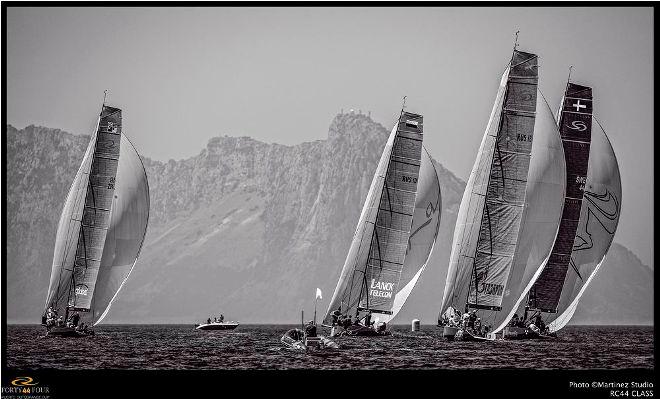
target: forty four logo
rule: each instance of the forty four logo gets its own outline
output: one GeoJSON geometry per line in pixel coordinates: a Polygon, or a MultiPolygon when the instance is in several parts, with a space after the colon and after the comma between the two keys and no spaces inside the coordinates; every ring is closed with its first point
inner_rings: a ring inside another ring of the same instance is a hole
{"type": "Polygon", "coordinates": [[[38,383],[34,382],[33,378],[31,377],[23,376],[25,377],[17,377],[13,380],[11,382],[12,385],[17,386],[31,386],[38,385],[38,383]]]}

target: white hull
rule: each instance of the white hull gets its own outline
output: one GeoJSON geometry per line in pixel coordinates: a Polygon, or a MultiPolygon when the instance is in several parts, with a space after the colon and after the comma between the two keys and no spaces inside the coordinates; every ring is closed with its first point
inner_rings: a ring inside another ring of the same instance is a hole
{"type": "Polygon", "coordinates": [[[239,326],[239,322],[225,322],[219,323],[213,322],[215,323],[197,325],[195,328],[197,330],[230,330],[234,329],[239,326]]]}

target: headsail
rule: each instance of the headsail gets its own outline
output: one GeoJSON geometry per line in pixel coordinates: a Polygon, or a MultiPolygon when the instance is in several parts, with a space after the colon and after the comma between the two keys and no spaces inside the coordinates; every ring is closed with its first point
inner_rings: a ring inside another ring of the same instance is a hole
{"type": "Polygon", "coordinates": [[[148,216],[149,198],[146,174],[138,154],[121,131],[121,109],[104,106],[97,127],[69,193],[59,223],[50,285],[45,307],[51,306],[60,311],[64,309],[85,312],[83,320],[89,323],[96,323],[103,317],[115,295],[127,277],[136,260],[145,235],[148,216]]]}
{"type": "MultiPolygon", "coordinates": [[[[416,209],[416,196],[422,160],[423,118],[419,115],[402,111],[399,121],[392,131],[386,144],[364,205],[348,255],[324,320],[327,325],[331,322],[330,313],[339,308],[344,315],[356,315],[365,310],[392,316],[395,298],[400,286],[402,273],[406,266],[405,261],[413,220],[416,209]]],[[[427,261],[421,262],[411,277],[403,277],[412,281],[414,275],[427,261]]],[[[426,171],[421,178],[426,179],[426,171]]]]}
{"type": "Polygon", "coordinates": [[[97,288],[92,304],[93,316],[91,322],[97,325],[106,315],[112,302],[129,276],[136,262],[144,240],[148,223],[150,201],[147,175],[141,160],[137,152],[125,135],[121,135],[121,150],[117,174],[115,196],[109,229],[107,234],[97,282],[97,288]]]}
{"type": "Polygon", "coordinates": [[[600,268],[611,245],[617,228],[621,211],[622,197],[621,178],[618,164],[614,150],[602,127],[595,117],[591,117],[596,123],[592,128],[591,149],[589,159],[589,167],[576,237],[573,247],[571,266],[568,270],[557,310],[557,317],[549,326],[551,331],[557,331],[564,327],[570,320],[576,309],[580,298],[600,268]]]}

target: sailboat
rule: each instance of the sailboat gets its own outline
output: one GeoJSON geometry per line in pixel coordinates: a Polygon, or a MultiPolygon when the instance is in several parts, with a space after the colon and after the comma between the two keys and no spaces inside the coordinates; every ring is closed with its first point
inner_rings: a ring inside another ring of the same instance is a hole
{"type": "Polygon", "coordinates": [[[68,194],[58,224],[51,275],[42,322],[51,336],[77,336],[88,335],[93,327],[104,319],[119,291],[128,278],[135,265],[145,237],[149,216],[149,190],[146,172],[139,155],[128,139],[122,132],[122,111],[118,108],[106,106],[104,101],[96,127],[68,194]]]}
{"type": "Polygon", "coordinates": [[[437,173],[429,154],[423,146],[423,115],[407,112],[402,109],[398,121],[392,129],[382,154],[363,207],[348,254],[327,311],[323,319],[324,326],[333,328],[331,335],[367,336],[390,335],[387,325],[399,312],[426,267],[435,243],[440,223],[441,195],[437,173]],[[376,314],[372,322],[371,315],[376,314]]]}
{"type": "Polygon", "coordinates": [[[599,269],[612,242],[619,220],[621,205],[621,179],[615,153],[603,129],[593,116],[593,100],[591,87],[570,83],[570,75],[558,114],[558,123],[563,141],[567,171],[567,187],[563,213],[558,235],[549,261],[540,272],[529,292],[521,297],[519,312],[523,316],[518,326],[505,327],[503,337],[510,339],[542,338],[553,335],[568,323],[575,311],[580,298],[599,269]],[[526,320],[531,320],[532,326],[526,327],[526,320]]]}
{"type": "Polygon", "coordinates": [[[448,339],[477,340],[493,339],[513,315],[512,310],[524,287],[528,285],[537,270],[548,259],[559,225],[565,188],[565,170],[560,138],[551,112],[538,88],[538,57],[534,54],[517,50],[515,45],[511,59],[502,76],[495,103],[461,202],[455,228],[449,266],[443,298],[438,318],[438,326],[443,328],[443,336],[448,339]]]}

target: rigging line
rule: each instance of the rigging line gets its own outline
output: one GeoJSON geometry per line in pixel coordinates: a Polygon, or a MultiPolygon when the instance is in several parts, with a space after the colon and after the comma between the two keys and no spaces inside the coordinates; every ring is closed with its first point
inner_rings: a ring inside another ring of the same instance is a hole
{"type": "MultiPolygon", "coordinates": [[[[377,226],[375,226],[374,229],[374,237],[376,241],[376,245],[378,252],[378,258],[379,266],[381,270],[381,272],[383,267],[382,260],[382,254],[379,239],[377,230],[377,226]]],[[[374,258],[370,256],[371,260],[372,259],[374,258]]]]}
{"type": "Polygon", "coordinates": [[[504,165],[504,161],[503,161],[501,152],[498,140],[496,138],[495,147],[495,148],[497,152],[499,160],[501,176],[502,185],[502,189],[500,198],[504,201],[504,193],[506,190],[505,176],[504,165]]]}
{"type": "MultiPolygon", "coordinates": [[[[512,63],[511,67],[512,69],[518,66],[530,61],[538,58],[538,55],[534,55],[534,56],[528,58],[522,61],[521,61],[514,65],[512,63]]],[[[519,76],[522,78],[538,78],[538,76],[519,76]]],[[[530,66],[530,68],[537,67],[538,69],[538,65],[533,65],[535,66],[530,66]]]]}
{"type": "Polygon", "coordinates": [[[571,257],[569,263],[578,276],[581,280],[584,280],[579,271],[577,265],[576,265],[574,260],[571,255],[571,257]]]}
{"type": "MultiPolygon", "coordinates": [[[[485,210],[488,221],[489,236],[490,250],[490,259],[492,259],[493,255],[493,241],[492,228],[490,214],[488,207],[486,202],[486,205],[485,210]]],[[[486,279],[488,271],[489,267],[487,265],[486,272],[486,279]]]]}

